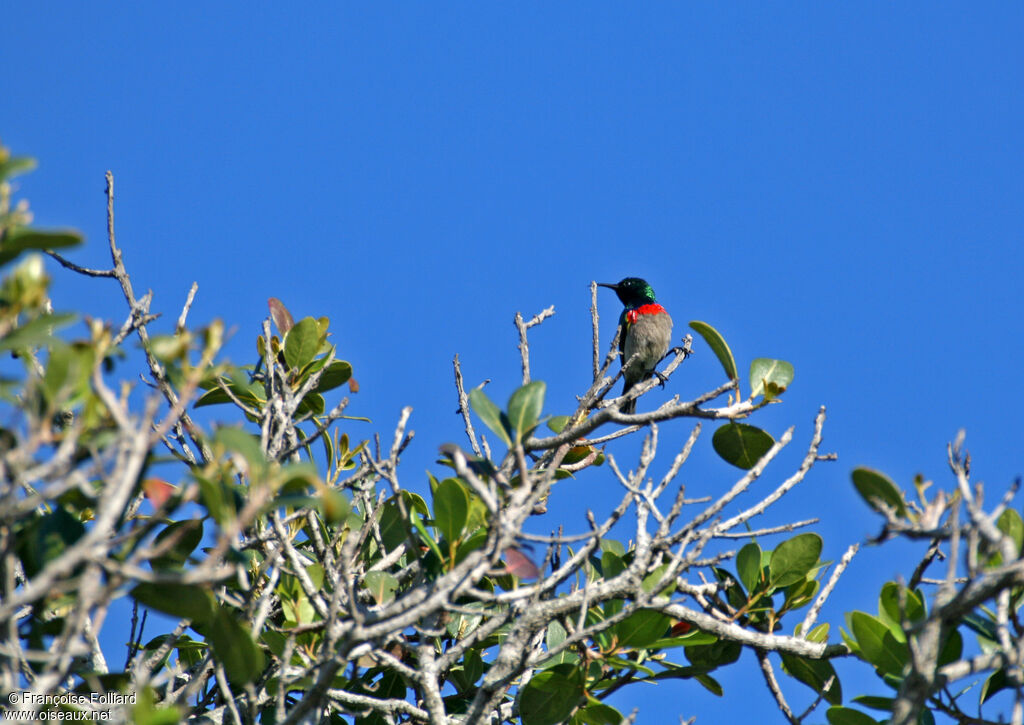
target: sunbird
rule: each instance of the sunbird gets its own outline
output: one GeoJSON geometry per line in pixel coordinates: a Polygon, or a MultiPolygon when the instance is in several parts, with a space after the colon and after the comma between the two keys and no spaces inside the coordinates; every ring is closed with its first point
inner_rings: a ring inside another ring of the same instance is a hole
{"type": "MultiPolygon", "coordinates": [[[[657,303],[653,289],[645,280],[635,277],[628,277],[615,284],[601,283],[597,285],[614,290],[624,307],[619,320],[622,331],[619,343],[621,355],[621,364],[625,366],[623,396],[635,385],[655,373],[655,366],[668,352],[671,339],[672,319],[663,306],[657,303]]],[[[623,404],[621,411],[628,414],[635,413],[636,399],[623,404]]]]}

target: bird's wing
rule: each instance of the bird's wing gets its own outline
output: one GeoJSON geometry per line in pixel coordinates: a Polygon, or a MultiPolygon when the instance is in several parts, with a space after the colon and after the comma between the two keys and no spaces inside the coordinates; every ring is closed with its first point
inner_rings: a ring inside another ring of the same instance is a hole
{"type": "MultiPolygon", "coordinates": [[[[623,309],[619,319],[619,325],[621,328],[621,332],[619,340],[619,349],[622,356],[625,356],[626,339],[630,324],[628,317],[628,309],[623,309]]],[[[625,364],[626,360],[622,357],[621,364],[625,364]]]]}

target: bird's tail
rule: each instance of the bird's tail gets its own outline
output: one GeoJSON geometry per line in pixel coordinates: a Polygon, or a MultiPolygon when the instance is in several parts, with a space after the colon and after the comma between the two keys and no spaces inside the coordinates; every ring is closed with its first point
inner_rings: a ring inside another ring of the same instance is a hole
{"type": "MultiPolygon", "coordinates": [[[[634,414],[636,410],[636,399],[632,399],[621,404],[619,409],[622,414],[634,414]]],[[[624,384],[622,395],[626,395],[633,386],[635,381],[626,380],[624,384]]]]}

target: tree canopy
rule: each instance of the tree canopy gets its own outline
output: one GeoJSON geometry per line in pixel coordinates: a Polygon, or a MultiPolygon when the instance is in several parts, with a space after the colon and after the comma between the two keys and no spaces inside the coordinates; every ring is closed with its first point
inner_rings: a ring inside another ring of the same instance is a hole
{"type": "Polygon", "coordinates": [[[255,722],[614,724],[643,719],[643,711],[621,712],[607,701],[624,687],[704,688],[729,700],[715,673],[752,650],[785,722],[830,724],[1022,721],[1024,646],[1018,612],[1022,600],[1024,523],[1012,503],[1019,481],[986,502],[961,437],[949,445],[949,490],[919,479],[906,491],[879,471],[857,467],[850,481],[880,520],[875,546],[906,540],[921,549],[919,565],[873,594],[838,627],[818,617],[859,547],[853,541],[839,561],[822,561],[823,541],[812,520],[758,528],[757,518],[834,456],[822,448],[826,409],[819,409],[800,464],[757,501],[741,497],[793,440],[793,428],[777,439],[752,423],[762,408],[782,402],[796,372],[787,361],[760,357],[741,367],[715,326],[698,320],[662,363],[661,380],[673,375],[697,345],[718,357],[724,378],[690,401],[674,397],[645,413],[622,413],[621,404],[659,387],[655,376],[614,398],[622,367],[617,338],[600,345],[596,286],[591,285],[593,376],[575,400],[553,400],[531,370],[529,333],[554,312],[515,316],[522,381],[507,401],[494,401],[483,384],[466,384],[456,355],[453,373],[466,442],[440,444],[427,498],[398,483],[402,454],[411,439],[408,407],[388,433],[356,441],[344,392],[359,390],[351,363],[338,358],[327,317],[294,317],[282,301],[271,298],[248,366],[221,360],[224,324],[190,325],[193,286],[171,330],[157,325],[150,295],[137,295],[115,238],[113,174],[107,173],[109,269],[86,269],[64,255],[82,240],[75,231],[36,229],[27,202],[14,200],[11,179],[32,169],[31,159],[0,151],[0,350],[10,356],[2,382],[4,414],[0,437],[0,680],[8,713],[93,713],[157,724],[182,721],[255,722]],[[525,524],[564,491],[560,481],[612,476],[622,488],[619,501],[594,504],[587,531],[532,535],[525,524]],[[50,272],[114,279],[128,308],[122,322],[85,319],[86,336],[74,337],[80,312],[49,296],[50,272]],[[737,472],[732,486],[714,498],[689,498],[680,475],[693,448],[707,444],[737,472]],[[101,648],[98,637],[115,600],[132,601],[131,638],[122,652],[101,648]],[[874,669],[882,695],[845,693],[832,662],[851,657],[874,669]],[[662,451],[660,427],[684,418],[693,426],[680,450],[662,451]],[[627,468],[605,449],[609,442],[627,437],[643,439],[641,454],[627,468]],[[789,706],[789,688],[810,688],[816,699],[801,713],[789,706]],[[125,353],[134,337],[143,354],[125,353]]]}

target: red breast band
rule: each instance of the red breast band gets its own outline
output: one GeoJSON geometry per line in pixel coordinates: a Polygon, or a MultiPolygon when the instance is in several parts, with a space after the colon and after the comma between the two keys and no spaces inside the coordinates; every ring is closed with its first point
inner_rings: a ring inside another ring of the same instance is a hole
{"type": "Polygon", "coordinates": [[[666,314],[666,310],[659,304],[655,303],[649,303],[634,309],[628,310],[626,314],[627,320],[632,324],[636,322],[639,316],[643,315],[666,314]]]}

